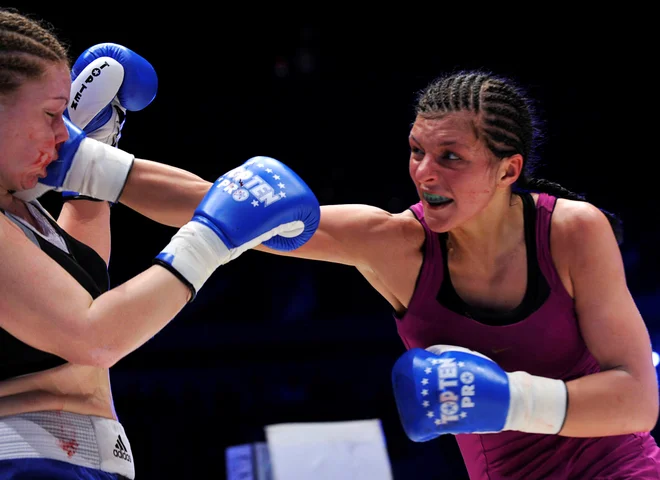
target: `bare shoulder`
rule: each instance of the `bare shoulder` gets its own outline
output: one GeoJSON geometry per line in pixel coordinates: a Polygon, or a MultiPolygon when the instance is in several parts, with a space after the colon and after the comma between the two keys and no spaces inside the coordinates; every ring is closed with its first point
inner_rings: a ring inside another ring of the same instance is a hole
{"type": "Polygon", "coordinates": [[[611,225],[608,219],[602,211],[594,205],[588,202],[565,199],[558,199],[552,217],[550,240],[552,256],[556,268],[568,292],[573,297],[576,293],[576,279],[586,277],[582,272],[596,272],[606,263],[610,264],[614,270],[622,271],[622,261],[620,251],[611,225]]]}
{"type": "Polygon", "coordinates": [[[562,237],[567,240],[574,241],[579,237],[585,240],[591,237],[596,236],[605,235],[613,237],[613,232],[610,224],[604,213],[594,205],[588,202],[565,199],[560,198],[557,201],[552,218],[552,229],[562,237]]]}

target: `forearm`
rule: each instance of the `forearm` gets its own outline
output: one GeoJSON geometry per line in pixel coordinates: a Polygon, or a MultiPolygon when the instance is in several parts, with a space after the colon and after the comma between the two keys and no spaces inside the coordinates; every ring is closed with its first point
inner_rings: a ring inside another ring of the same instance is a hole
{"type": "Polygon", "coordinates": [[[187,303],[191,293],[189,288],[169,271],[159,266],[154,265],[142,273],[96,298],[90,305],[85,323],[85,338],[95,339],[96,352],[89,352],[96,365],[106,367],[110,366],[145,343],[169,323],[187,303]]]}
{"type": "Polygon", "coordinates": [[[583,377],[567,382],[568,396],[568,409],[564,425],[559,434],[563,436],[580,437],[596,437],[649,431],[654,428],[658,413],[658,395],[657,388],[651,388],[656,382],[645,382],[622,370],[612,369],[583,377]]]}
{"type": "Polygon", "coordinates": [[[162,224],[176,227],[180,227],[190,220],[195,209],[209,189],[212,184],[198,176],[187,171],[167,165],[142,159],[135,160],[125,186],[120,197],[119,202],[150,219],[162,224]]]}

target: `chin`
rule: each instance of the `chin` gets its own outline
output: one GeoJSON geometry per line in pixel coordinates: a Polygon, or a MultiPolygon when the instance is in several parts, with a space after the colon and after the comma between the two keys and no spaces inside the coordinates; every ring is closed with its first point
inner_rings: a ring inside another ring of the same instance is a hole
{"type": "Polygon", "coordinates": [[[439,215],[435,212],[431,210],[424,208],[424,218],[428,226],[433,232],[438,233],[443,233],[448,231],[455,226],[455,222],[454,222],[452,217],[447,215],[439,215]]]}
{"type": "Polygon", "coordinates": [[[28,190],[33,188],[38,184],[39,178],[40,177],[35,176],[23,182],[22,183],[20,190],[28,190]]]}
{"type": "Polygon", "coordinates": [[[426,222],[430,230],[435,233],[445,233],[451,230],[455,226],[448,222],[444,222],[434,221],[433,219],[429,219],[425,217],[426,222]]]}

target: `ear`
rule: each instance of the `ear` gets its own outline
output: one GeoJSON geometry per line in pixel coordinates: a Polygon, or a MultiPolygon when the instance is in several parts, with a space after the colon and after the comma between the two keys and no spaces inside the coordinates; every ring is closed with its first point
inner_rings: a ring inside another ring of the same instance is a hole
{"type": "Polygon", "coordinates": [[[509,157],[506,157],[501,160],[498,172],[498,182],[500,187],[507,187],[513,184],[521,174],[523,166],[523,158],[521,154],[516,154],[509,157]]]}

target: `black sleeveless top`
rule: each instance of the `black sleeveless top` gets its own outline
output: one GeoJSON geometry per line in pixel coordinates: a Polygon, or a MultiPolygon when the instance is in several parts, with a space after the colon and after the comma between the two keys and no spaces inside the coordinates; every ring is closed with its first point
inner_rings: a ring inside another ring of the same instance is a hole
{"type": "MultiPolygon", "coordinates": [[[[93,249],[73,238],[58,226],[56,222],[35,202],[31,204],[38,208],[42,214],[62,238],[68,247],[69,253],[64,251],[33,231],[23,224],[8,216],[8,218],[21,228],[25,232],[27,237],[78,281],[89,293],[94,299],[109,289],[109,278],[106,263],[93,249]]],[[[33,348],[10,334],[0,327],[0,381],[22,375],[46,370],[67,363],[61,357],[33,348]]],[[[33,288],[40,288],[38,284],[33,288]]]]}

